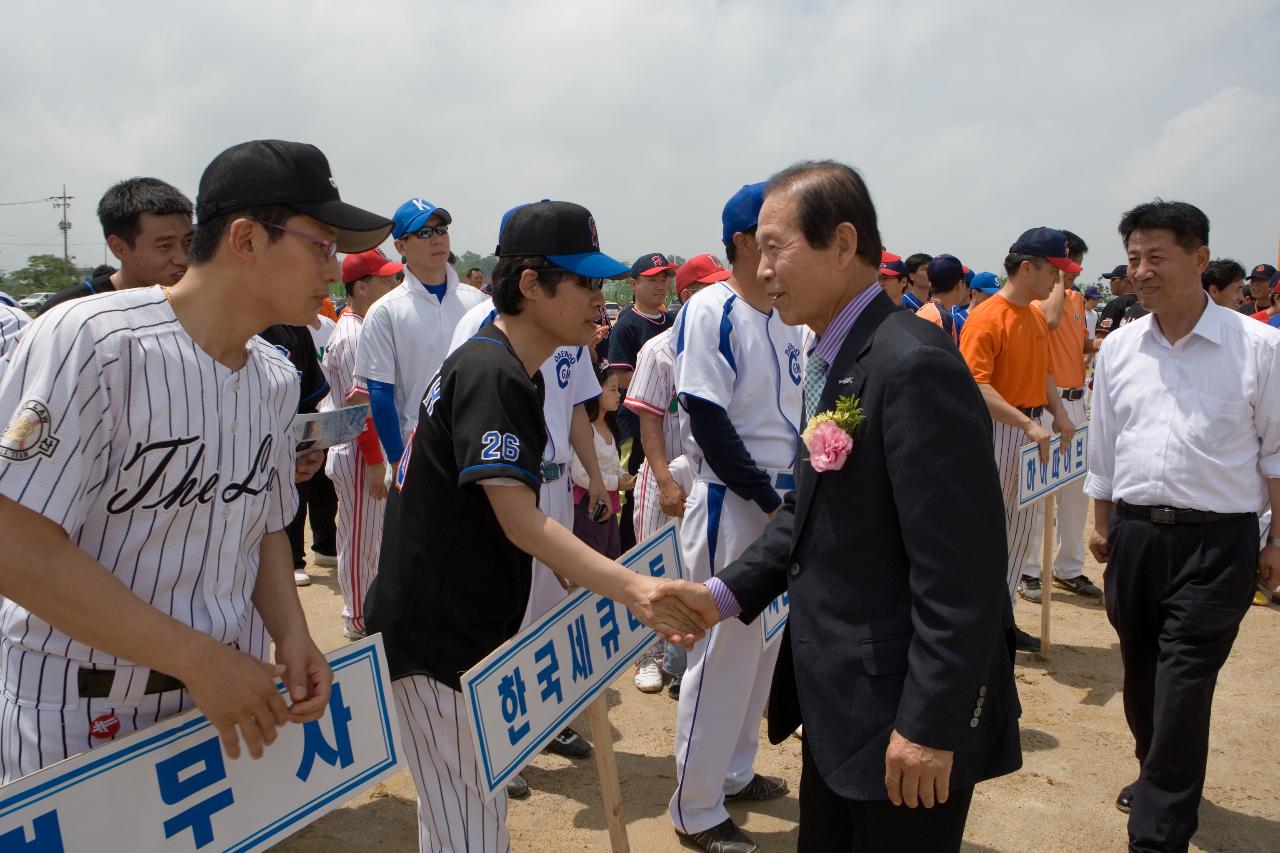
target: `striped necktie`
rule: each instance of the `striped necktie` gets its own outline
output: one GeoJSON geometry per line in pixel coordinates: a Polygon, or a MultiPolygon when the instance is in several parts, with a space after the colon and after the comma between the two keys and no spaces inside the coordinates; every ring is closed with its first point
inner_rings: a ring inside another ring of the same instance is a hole
{"type": "Polygon", "coordinates": [[[809,356],[806,368],[804,394],[804,422],[806,426],[817,410],[825,385],[829,367],[828,363],[815,352],[809,356]]]}

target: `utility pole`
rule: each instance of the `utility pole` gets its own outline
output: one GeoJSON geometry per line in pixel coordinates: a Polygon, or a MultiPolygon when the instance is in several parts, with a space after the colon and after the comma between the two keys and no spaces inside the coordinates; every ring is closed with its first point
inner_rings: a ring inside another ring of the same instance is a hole
{"type": "Polygon", "coordinates": [[[64,184],[61,196],[50,197],[49,200],[53,203],[54,209],[62,209],[62,218],[59,227],[63,234],[64,248],[64,262],[70,267],[68,237],[71,224],[68,219],[69,203],[73,197],[68,196],[64,184]]]}

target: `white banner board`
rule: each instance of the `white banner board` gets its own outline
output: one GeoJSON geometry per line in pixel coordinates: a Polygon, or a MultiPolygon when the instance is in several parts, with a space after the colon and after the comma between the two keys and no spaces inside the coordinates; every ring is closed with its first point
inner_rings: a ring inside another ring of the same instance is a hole
{"type": "Polygon", "coordinates": [[[1069,446],[1064,450],[1061,446],[1061,434],[1054,434],[1050,443],[1050,460],[1046,463],[1040,460],[1037,443],[1031,443],[1020,448],[1020,468],[1018,509],[1023,508],[1085,475],[1087,470],[1087,452],[1088,428],[1086,424],[1078,428],[1069,446]]]}
{"type": "MultiPolygon", "coordinates": [[[[480,759],[484,783],[490,796],[533,758],[657,638],[654,632],[636,619],[627,608],[584,588],[577,590],[463,675],[461,685],[476,752],[480,759]]],[[[620,561],[629,568],[657,577],[683,579],[685,574],[674,521],[625,554],[620,561]]]]}
{"type": "Polygon", "coordinates": [[[395,771],[400,764],[396,741],[398,730],[381,639],[377,634],[328,655],[335,679],[328,709],[323,719],[302,725],[290,724],[277,730],[277,739],[256,762],[244,750],[237,761],[225,758],[216,729],[194,708],[109,744],[51,766],[0,788],[0,853],[98,853],[112,851],[256,851],[268,848],[395,771]]]}
{"type": "Polygon", "coordinates": [[[762,644],[766,648],[781,635],[787,623],[789,616],[789,592],[785,592],[772,601],[761,614],[761,622],[762,644]]]}

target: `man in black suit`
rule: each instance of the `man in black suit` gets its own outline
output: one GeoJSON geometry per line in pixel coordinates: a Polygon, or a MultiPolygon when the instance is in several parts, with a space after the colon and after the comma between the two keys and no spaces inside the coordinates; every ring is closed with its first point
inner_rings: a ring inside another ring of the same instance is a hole
{"type": "Polygon", "coordinates": [[[861,177],[847,166],[828,161],[795,165],[771,178],[759,222],[760,274],[775,307],[789,324],[807,324],[818,334],[806,371],[806,417],[856,401],[864,417],[846,454],[811,440],[796,465],[797,484],[763,535],[742,557],[707,582],[724,618],[754,619],[778,594],[790,592],[790,620],[776,668],[768,710],[770,740],[777,744],[804,722],[799,851],[958,851],[975,783],[1019,769],[1018,700],[1013,679],[1013,621],[1005,579],[1006,549],[1001,491],[993,460],[991,420],[963,360],[941,329],[895,307],[876,284],[881,248],[874,207],[861,177]]]}

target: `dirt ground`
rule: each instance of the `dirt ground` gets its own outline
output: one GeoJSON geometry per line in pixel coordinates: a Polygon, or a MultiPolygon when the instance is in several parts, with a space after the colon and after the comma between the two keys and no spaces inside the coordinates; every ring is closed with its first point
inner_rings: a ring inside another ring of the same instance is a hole
{"type": "MultiPolygon", "coordinates": [[[[978,786],[967,826],[965,851],[1011,853],[1124,850],[1127,818],[1112,806],[1118,790],[1136,777],[1137,767],[1123,714],[1118,644],[1101,605],[1057,589],[1052,602],[1052,646],[1047,661],[1019,653],[1016,674],[1023,710],[1021,722],[1024,766],[1020,772],[978,786]]],[[[1280,739],[1273,736],[1280,703],[1280,607],[1251,607],[1217,686],[1207,779],[1193,851],[1280,851],[1280,739]]],[[[674,787],[673,732],[676,704],[664,694],[644,695],[634,689],[629,673],[607,692],[631,849],[639,853],[687,850],[674,836],[665,808],[674,787]]],[[[578,762],[543,754],[524,771],[533,796],[510,804],[509,825],[515,851],[605,851],[610,850],[593,758],[578,762]]],[[[354,850],[416,851],[416,793],[407,768],[272,849],[285,853],[350,853],[354,850]]],[[[766,742],[763,725],[757,771],[786,778],[793,789],[787,797],[767,803],[729,807],[734,818],[765,851],[794,851],[797,837],[800,743],[793,738],[775,748],[766,742]]],[[[300,591],[314,635],[323,650],[342,646],[341,599],[333,569],[309,568],[316,582],[300,591]]],[[[1039,635],[1039,608],[1020,601],[1016,616],[1021,626],[1039,635]]],[[[1100,585],[1102,571],[1091,559],[1085,570],[1100,585]]],[[[574,725],[584,735],[590,730],[584,714],[574,725]]]]}

